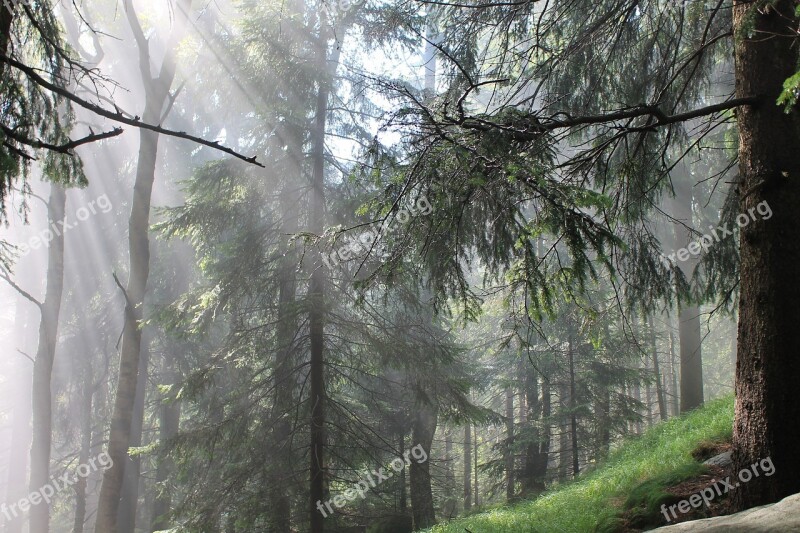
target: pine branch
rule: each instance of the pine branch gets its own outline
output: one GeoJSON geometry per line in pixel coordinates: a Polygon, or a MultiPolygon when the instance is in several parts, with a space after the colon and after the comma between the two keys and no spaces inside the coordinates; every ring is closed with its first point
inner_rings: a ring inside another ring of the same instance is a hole
{"type": "Polygon", "coordinates": [[[645,104],[604,114],[573,117],[567,113],[562,112],[540,120],[536,115],[531,115],[518,122],[502,124],[478,117],[455,120],[450,119],[450,123],[468,129],[487,131],[494,129],[504,130],[516,140],[527,141],[533,140],[543,133],[573,127],[612,123],[621,120],[629,120],[642,117],[651,117],[657,119],[653,123],[640,127],[622,128],[634,131],[656,128],[686,121],[746,105],[755,105],[762,99],[756,95],[747,97],[735,98],[720,103],[673,115],[667,115],[659,107],[645,104]],[[557,118],[562,115],[566,118],[557,118]]]}

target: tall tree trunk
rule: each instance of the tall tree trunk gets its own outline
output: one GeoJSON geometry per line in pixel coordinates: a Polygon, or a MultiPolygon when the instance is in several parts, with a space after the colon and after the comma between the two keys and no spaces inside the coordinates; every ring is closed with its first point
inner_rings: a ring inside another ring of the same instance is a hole
{"type": "MultiPolygon", "coordinates": [[[[317,510],[317,502],[324,500],[325,492],[325,465],[324,461],[325,431],[324,338],[324,288],[326,273],[319,248],[315,247],[312,252],[311,275],[308,295],[310,350],[310,468],[309,473],[310,491],[309,509],[311,533],[322,533],[324,528],[323,515],[317,510]]],[[[317,45],[317,70],[319,81],[314,123],[311,135],[313,164],[310,197],[310,206],[311,233],[321,236],[324,230],[326,204],[324,171],[325,151],[324,147],[331,79],[328,73],[327,52],[329,27],[324,21],[317,45]]]]}
{"type": "Polygon", "coordinates": [[[569,440],[570,440],[570,427],[568,411],[568,404],[569,383],[563,382],[559,384],[560,422],[559,449],[559,460],[558,475],[559,481],[563,482],[567,480],[571,452],[569,440]]]}
{"type": "MultiPolygon", "coordinates": [[[[692,302],[680,301],[679,307],[680,371],[680,410],[683,414],[704,404],[703,389],[700,308],[692,302]]],[[[693,227],[693,182],[686,171],[673,180],[675,197],[672,203],[674,215],[675,245],[676,249],[687,248],[694,239],[693,227]]],[[[691,279],[699,259],[690,255],[688,260],[680,262],[679,266],[687,280],[691,279]]]]}
{"type": "Polygon", "coordinates": [[[679,399],[678,372],[678,367],[676,350],[675,335],[672,324],[672,321],[670,317],[669,335],[670,339],[670,366],[671,388],[671,404],[673,417],[680,414],[679,399]]]}
{"type": "Polygon", "coordinates": [[[666,421],[668,417],[660,366],[658,358],[658,354],[656,338],[656,332],[652,315],[648,316],[650,334],[651,356],[652,361],[656,387],[656,391],[659,413],[660,421],[666,421]]]}
{"type": "Polygon", "coordinates": [[[541,429],[539,439],[539,450],[534,471],[534,479],[539,480],[543,489],[545,481],[550,458],[551,436],[551,426],[550,424],[552,412],[551,387],[549,380],[543,378],[541,389],[542,393],[541,410],[541,429]]]}
{"type": "Polygon", "coordinates": [[[600,384],[601,388],[596,402],[596,406],[595,410],[597,422],[597,442],[598,456],[605,459],[608,455],[610,446],[610,392],[608,383],[604,382],[600,384]]]}
{"type": "MultiPolygon", "coordinates": [[[[79,454],[79,464],[87,464],[91,456],[92,433],[92,411],[94,388],[94,378],[92,368],[91,352],[85,352],[82,357],[82,367],[81,372],[82,376],[81,397],[81,446],[79,454]]],[[[73,524],[73,533],[84,533],[87,510],[87,479],[81,476],[75,484],[76,506],[73,524]]]]}
{"type": "MultiPolygon", "coordinates": [[[[150,268],[149,227],[151,200],[158,152],[159,134],[141,128],[139,133],[140,145],[128,230],[129,252],[129,278],[125,293],[126,300],[117,384],[107,452],[113,463],[104,473],[98,506],[96,528],[96,533],[118,533],[118,513],[131,436],[136,393],[140,378],[139,372],[142,343],[142,324],[144,299],[150,268]]],[[[175,49],[182,36],[191,1],[183,0],[175,13],[175,26],[170,35],[158,77],[151,78],[149,46],[143,35],[131,0],[125,0],[125,10],[140,51],[140,73],[145,87],[146,99],[143,121],[152,124],[160,124],[176,72],[175,49]]]]}
{"type": "MultiPolygon", "coordinates": [[[[408,507],[407,501],[406,478],[406,469],[404,466],[399,473],[398,480],[399,505],[398,508],[399,512],[403,514],[407,513],[408,507]]],[[[398,434],[398,449],[401,455],[405,450],[405,436],[402,430],[398,434]]]]}
{"type": "Polygon", "coordinates": [[[424,529],[435,525],[435,514],[432,489],[432,483],[430,470],[432,445],[437,426],[438,416],[438,405],[418,404],[412,426],[412,449],[418,446],[422,447],[428,459],[423,462],[416,461],[412,459],[410,467],[410,492],[413,522],[414,529],[424,529]]]}
{"type": "Polygon", "coordinates": [[[525,396],[528,406],[525,423],[530,435],[529,440],[526,444],[524,463],[521,479],[522,493],[527,497],[540,493],[546,488],[544,482],[549,460],[550,440],[549,418],[551,414],[550,383],[543,377],[541,383],[541,399],[539,389],[539,378],[537,369],[532,365],[528,365],[526,374],[524,378],[525,388],[525,396]]]}
{"type": "MultiPolygon", "coordinates": [[[[18,354],[15,364],[18,370],[14,374],[12,397],[17,399],[13,407],[12,430],[5,498],[5,502],[16,502],[29,494],[26,490],[31,440],[32,403],[28,401],[19,401],[18,399],[31,397],[32,383],[32,365],[28,358],[18,354]]],[[[25,299],[20,295],[16,306],[15,317],[15,331],[23,331],[21,351],[27,353],[37,340],[38,329],[34,322],[39,318],[38,311],[25,299]]],[[[20,514],[5,522],[5,533],[21,533],[25,517],[20,514]]]]}
{"type": "Polygon", "coordinates": [[[570,421],[570,426],[572,453],[572,463],[573,479],[579,475],[580,468],[579,464],[578,441],[577,404],[576,380],[574,359],[575,357],[572,337],[570,337],[568,347],[568,357],[570,382],[569,399],[570,421]]]}
{"type": "MultiPolygon", "coordinates": [[[[157,460],[154,488],[155,493],[153,503],[151,529],[155,531],[168,529],[171,525],[168,516],[172,506],[172,490],[166,486],[174,472],[175,468],[174,460],[168,455],[160,455],[157,460]]],[[[178,434],[179,430],[181,405],[180,399],[171,399],[163,401],[159,408],[159,441],[161,445],[168,442],[178,434]]],[[[166,382],[170,384],[176,384],[178,378],[175,366],[176,362],[173,357],[168,356],[164,363],[166,382]]]]}
{"type": "Polygon", "coordinates": [[[446,469],[445,473],[446,479],[446,500],[443,506],[442,511],[445,520],[451,520],[456,514],[457,509],[456,496],[456,479],[454,466],[453,440],[450,428],[445,433],[445,457],[446,469]]]}
{"type": "MultiPolygon", "coordinates": [[[[141,466],[141,457],[137,456],[128,458],[123,478],[123,483],[117,520],[119,533],[134,533],[137,513],[141,466]]],[[[144,340],[140,352],[137,384],[134,402],[129,447],[140,447],[142,443],[142,437],[144,421],[147,378],[150,360],[149,342],[144,340]]]]}
{"type": "Polygon", "coordinates": [[[477,426],[475,426],[474,431],[473,439],[474,451],[473,455],[474,465],[473,469],[474,479],[474,504],[477,508],[480,504],[480,500],[479,497],[480,493],[479,486],[479,473],[478,464],[479,460],[478,447],[478,437],[477,426]]]}
{"type": "Polygon", "coordinates": [[[464,474],[463,478],[464,498],[464,508],[465,512],[469,511],[472,507],[472,483],[471,479],[472,461],[471,457],[472,453],[471,425],[468,422],[465,427],[463,448],[464,462],[464,474]]]}
{"type": "Polygon", "coordinates": [[[514,472],[515,468],[514,455],[514,393],[513,388],[509,387],[506,390],[506,436],[507,444],[505,450],[506,489],[506,497],[507,501],[512,501],[515,496],[514,485],[515,487],[515,479],[514,472]]]}
{"type": "Polygon", "coordinates": [[[796,321],[800,290],[797,273],[800,262],[800,220],[796,209],[800,202],[800,159],[796,153],[800,144],[800,111],[795,107],[788,114],[774,104],[785,79],[797,72],[798,54],[795,41],[798,19],[795,14],[795,2],[784,0],[763,4],[735,0],[734,7],[736,93],[740,96],[760,95],[764,98],[758,106],[737,109],[739,136],[740,211],[743,219],[760,205],[769,206],[770,218],[756,216],[741,231],[741,273],[736,386],[736,415],[734,427],[734,461],[737,469],[744,470],[757,461],[771,459],[776,471],[769,477],[762,475],[740,485],[734,493],[734,504],[737,509],[769,503],[800,491],[800,458],[797,453],[797,444],[800,440],[800,404],[797,400],[797,387],[800,382],[800,330],[796,321]]]}
{"type": "MultiPolygon", "coordinates": [[[[52,430],[52,405],[51,380],[54,361],[63,288],[64,252],[64,234],[56,230],[58,222],[64,220],[66,197],[64,189],[56,184],[51,184],[48,206],[48,224],[53,235],[48,248],[48,260],[46,293],[41,308],[38,348],[33,368],[31,469],[29,487],[31,493],[38,491],[50,481],[50,465],[52,430]]],[[[47,533],[49,529],[49,503],[43,502],[38,505],[32,506],[29,515],[30,533],[47,533]]]]}

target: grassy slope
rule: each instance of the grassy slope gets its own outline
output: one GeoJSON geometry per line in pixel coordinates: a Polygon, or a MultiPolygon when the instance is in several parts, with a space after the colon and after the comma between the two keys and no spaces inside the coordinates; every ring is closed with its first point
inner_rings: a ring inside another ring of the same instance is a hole
{"type": "Polygon", "coordinates": [[[733,413],[733,398],[727,397],[709,403],[703,408],[687,415],[661,423],[637,438],[629,439],[596,470],[571,483],[554,487],[535,500],[499,508],[436,526],[429,533],[463,533],[467,530],[473,533],[517,532],[522,533],[568,532],[572,533],[597,531],[600,524],[613,525],[623,503],[633,490],[643,482],[652,478],[667,478],[671,472],[692,470],[696,463],[690,454],[701,441],[729,439],[732,431],[733,413]]]}

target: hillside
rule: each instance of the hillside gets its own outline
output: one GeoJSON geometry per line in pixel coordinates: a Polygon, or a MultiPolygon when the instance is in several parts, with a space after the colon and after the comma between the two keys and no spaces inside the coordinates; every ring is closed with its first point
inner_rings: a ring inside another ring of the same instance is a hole
{"type": "Polygon", "coordinates": [[[510,532],[529,533],[611,531],[620,531],[625,523],[621,514],[626,505],[645,501],[650,502],[648,515],[660,506],[663,489],[699,475],[704,471],[703,465],[692,457],[692,452],[709,444],[728,441],[731,437],[733,416],[733,397],[726,397],[708,403],[702,408],[687,415],[659,424],[638,437],[628,439],[598,468],[571,483],[554,487],[535,500],[490,510],[431,528],[429,533],[491,533],[510,532]]]}

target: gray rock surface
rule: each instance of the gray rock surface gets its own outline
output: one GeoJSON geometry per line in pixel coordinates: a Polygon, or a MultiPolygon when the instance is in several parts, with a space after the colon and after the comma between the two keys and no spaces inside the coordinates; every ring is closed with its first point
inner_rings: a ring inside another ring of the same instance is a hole
{"type": "Polygon", "coordinates": [[[793,533],[800,532],[800,494],[795,494],[784,499],[777,503],[754,508],[732,515],[686,522],[653,530],[664,533],[694,532],[735,533],[793,533]]]}
{"type": "Polygon", "coordinates": [[[703,462],[703,464],[707,465],[718,466],[722,468],[726,468],[732,464],[732,451],[727,451],[713,457],[703,462]]]}

